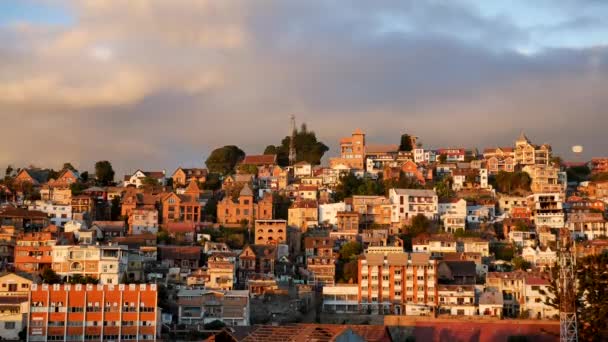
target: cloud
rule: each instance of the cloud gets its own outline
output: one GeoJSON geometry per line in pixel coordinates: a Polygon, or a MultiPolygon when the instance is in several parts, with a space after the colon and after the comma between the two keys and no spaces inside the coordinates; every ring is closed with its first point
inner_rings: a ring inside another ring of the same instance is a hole
{"type": "Polygon", "coordinates": [[[250,153],[260,153],[266,145],[278,143],[289,131],[289,116],[294,113],[300,123],[305,121],[336,154],[337,140],[359,126],[368,132],[370,141],[396,143],[401,132],[417,134],[428,147],[454,146],[477,147],[510,144],[522,128],[538,143],[551,143],[568,158],[569,146],[582,143],[588,156],[603,154],[608,144],[602,137],[608,126],[603,110],[608,104],[607,71],[608,49],[602,46],[546,49],[525,56],[516,49],[529,41],[531,32],[507,14],[486,15],[474,6],[459,2],[388,1],[349,3],[314,1],[178,1],[135,1],[121,2],[95,1],[69,2],[75,21],[65,26],[30,23],[0,27],[0,38],[6,42],[0,50],[0,102],[0,114],[3,124],[2,140],[20,142],[0,145],[0,166],[37,164],[57,167],[67,160],[89,170],[96,160],[110,159],[121,173],[138,168],[167,168],[200,165],[214,147],[235,143],[250,153]]]}

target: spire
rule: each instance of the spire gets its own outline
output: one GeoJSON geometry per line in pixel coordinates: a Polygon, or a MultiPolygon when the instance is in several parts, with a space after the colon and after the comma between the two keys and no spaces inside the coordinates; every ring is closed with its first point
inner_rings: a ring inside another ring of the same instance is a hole
{"type": "Polygon", "coordinates": [[[521,141],[529,142],[529,140],[524,133],[523,129],[522,129],[519,136],[517,140],[518,142],[521,141]]]}

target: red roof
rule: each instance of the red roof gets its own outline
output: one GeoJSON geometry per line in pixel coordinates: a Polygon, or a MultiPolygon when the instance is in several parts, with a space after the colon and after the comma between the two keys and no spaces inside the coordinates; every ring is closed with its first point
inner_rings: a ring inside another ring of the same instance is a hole
{"type": "Polygon", "coordinates": [[[275,154],[270,154],[272,155],[249,155],[247,156],[243,159],[242,164],[249,165],[257,165],[255,166],[263,165],[267,165],[276,164],[276,158],[277,158],[275,154]]]}
{"type": "Polygon", "coordinates": [[[192,233],[195,231],[195,227],[194,223],[188,222],[167,222],[165,228],[168,232],[173,233],[192,233]]]}

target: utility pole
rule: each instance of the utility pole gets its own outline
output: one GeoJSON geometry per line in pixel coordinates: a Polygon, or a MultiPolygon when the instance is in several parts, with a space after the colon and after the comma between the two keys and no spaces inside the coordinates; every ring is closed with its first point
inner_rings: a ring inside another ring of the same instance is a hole
{"type": "Polygon", "coordinates": [[[578,342],[577,322],[575,301],[576,299],[576,286],[574,269],[575,265],[575,258],[570,249],[572,245],[569,229],[561,227],[559,239],[559,264],[560,268],[559,277],[559,292],[560,330],[560,342],[578,342]]]}

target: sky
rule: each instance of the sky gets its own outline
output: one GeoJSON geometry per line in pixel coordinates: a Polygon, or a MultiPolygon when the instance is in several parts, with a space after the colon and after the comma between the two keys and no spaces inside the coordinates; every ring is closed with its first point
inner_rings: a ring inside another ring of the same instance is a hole
{"type": "Polygon", "coordinates": [[[83,170],[91,170],[96,160],[111,160],[118,176],[139,169],[172,171],[179,166],[201,167],[212,149],[233,143],[249,154],[261,154],[265,146],[278,143],[289,131],[290,116],[295,114],[298,124],[305,122],[330,149],[328,156],[338,155],[338,140],[358,128],[365,130],[369,143],[398,143],[401,132],[416,135],[426,148],[453,147],[480,148],[511,145],[522,129],[534,144],[551,143],[555,152],[569,161],[608,155],[608,20],[608,1],[596,0],[479,1],[471,0],[378,0],[374,1],[226,0],[130,0],[118,1],[4,0],[0,2],[0,168],[35,166],[59,168],[66,161],[83,170]],[[570,151],[571,145],[584,145],[584,154],[575,157],[570,151]]]}

